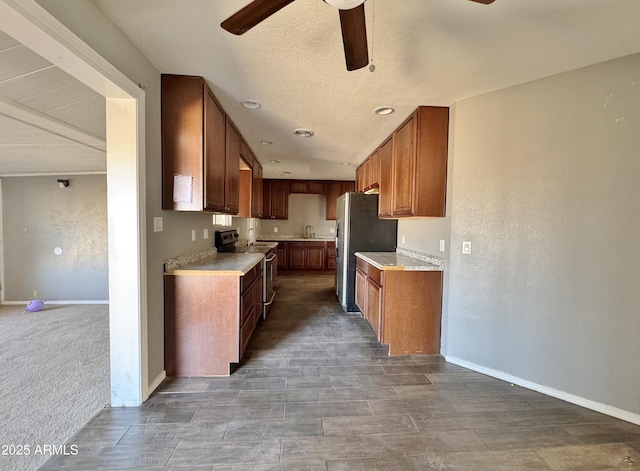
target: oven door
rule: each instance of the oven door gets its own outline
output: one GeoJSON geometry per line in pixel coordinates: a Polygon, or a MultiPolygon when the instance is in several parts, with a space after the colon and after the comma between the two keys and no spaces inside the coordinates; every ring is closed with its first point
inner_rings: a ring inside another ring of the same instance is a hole
{"type": "Polygon", "coordinates": [[[266,319],[268,312],[276,294],[274,287],[274,284],[277,266],[277,255],[275,251],[271,251],[265,255],[264,263],[263,270],[264,268],[263,279],[263,319],[266,319]]]}

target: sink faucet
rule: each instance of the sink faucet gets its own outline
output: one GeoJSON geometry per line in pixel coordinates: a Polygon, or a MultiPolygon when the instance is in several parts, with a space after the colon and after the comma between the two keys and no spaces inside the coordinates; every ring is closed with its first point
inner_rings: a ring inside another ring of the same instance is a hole
{"type": "Polygon", "coordinates": [[[311,238],[312,236],[313,228],[311,225],[307,225],[305,228],[305,233],[304,237],[307,238],[311,238]]]}

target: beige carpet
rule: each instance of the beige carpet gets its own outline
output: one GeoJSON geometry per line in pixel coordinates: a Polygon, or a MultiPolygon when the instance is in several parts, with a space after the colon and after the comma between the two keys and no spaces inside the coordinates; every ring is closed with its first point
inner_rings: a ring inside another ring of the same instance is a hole
{"type": "Polygon", "coordinates": [[[0,447],[0,470],[22,471],[35,470],[47,459],[45,445],[60,446],[110,401],[109,366],[108,306],[104,305],[46,305],[41,312],[25,313],[24,306],[0,306],[0,447]],[[29,455],[16,456],[22,446],[22,452],[29,455]]]}

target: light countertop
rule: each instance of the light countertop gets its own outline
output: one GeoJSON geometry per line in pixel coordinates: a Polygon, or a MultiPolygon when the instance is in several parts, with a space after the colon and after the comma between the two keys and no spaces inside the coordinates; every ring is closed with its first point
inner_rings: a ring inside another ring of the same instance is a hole
{"type": "Polygon", "coordinates": [[[264,253],[225,253],[209,252],[200,257],[191,257],[190,261],[185,257],[165,261],[165,275],[206,275],[221,276],[228,275],[243,276],[264,258],[264,253]],[[187,263],[179,263],[184,260],[187,263]]]}
{"type": "Polygon", "coordinates": [[[364,260],[377,268],[383,270],[429,271],[444,271],[444,260],[440,258],[425,254],[399,249],[395,252],[356,252],[355,256],[364,260]]]}

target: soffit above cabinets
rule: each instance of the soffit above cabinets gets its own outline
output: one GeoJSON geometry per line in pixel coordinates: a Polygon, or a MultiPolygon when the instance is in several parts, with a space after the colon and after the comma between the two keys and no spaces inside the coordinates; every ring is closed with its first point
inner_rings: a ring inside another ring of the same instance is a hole
{"type": "Polygon", "coordinates": [[[102,173],[106,171],[105,119],[105,98],[58,68],[0,30],[0,176],[58,174],[102,173]]]}

